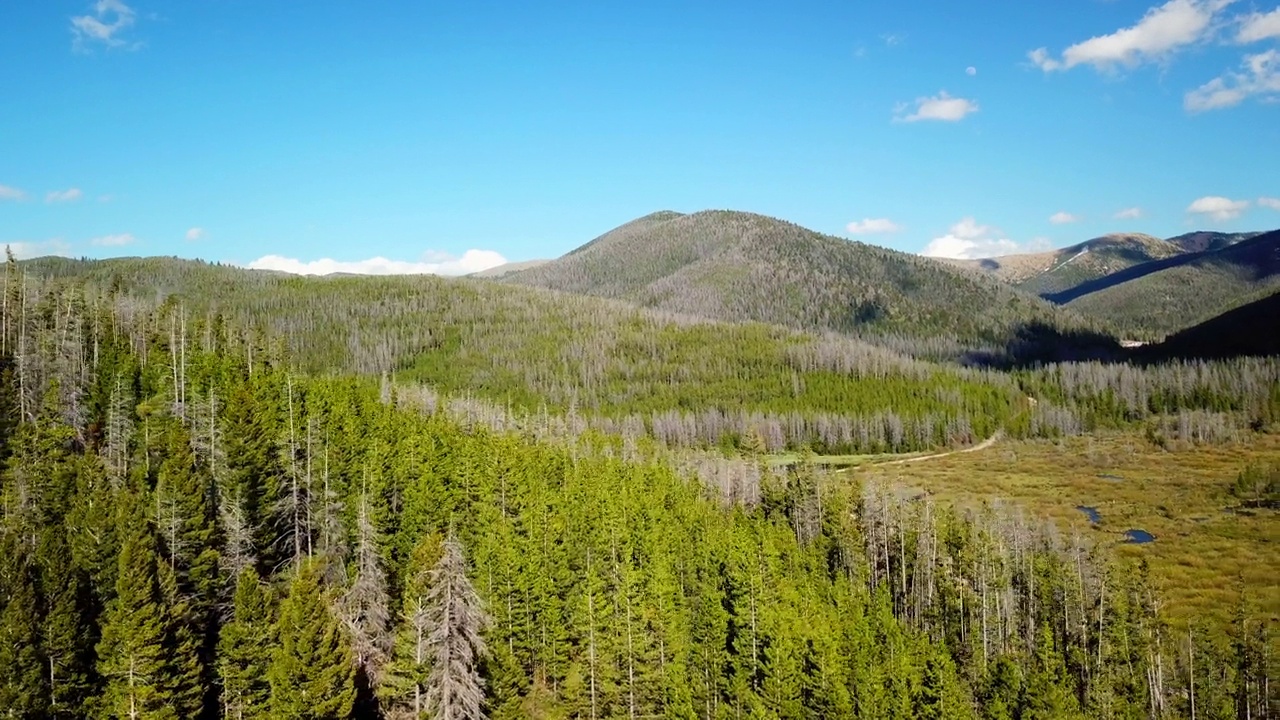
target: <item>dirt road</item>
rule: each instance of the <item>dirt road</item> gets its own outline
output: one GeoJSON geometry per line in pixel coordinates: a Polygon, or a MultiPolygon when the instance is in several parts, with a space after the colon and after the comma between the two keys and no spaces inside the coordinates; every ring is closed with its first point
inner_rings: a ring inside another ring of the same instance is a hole
{"type": "Polygon", "coordinates": [[[950,455],[974,452],[986,449],[992,446],[1003,437],[1003,431],[999,430],[993,435],[976,445],[961,449],[902,459],[871,463],[861,467],[896,465],[917,462],[945,457],[950,455]]]}

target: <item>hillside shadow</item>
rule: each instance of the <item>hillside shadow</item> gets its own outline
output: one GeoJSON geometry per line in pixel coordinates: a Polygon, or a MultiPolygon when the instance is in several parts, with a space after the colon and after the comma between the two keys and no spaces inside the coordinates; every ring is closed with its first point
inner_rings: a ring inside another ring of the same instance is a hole
{"type": "Polygon", "coordinates": [[[1256,281],[1280,273],[1280,231],[1271,231],[1230,246],[1148,261],[1084,283],[1060,292],[1041,295],[1046,299],[1056,304],[1062,305],[1084,296],[1167,269],[1202,262],[1210,262],[1234,265],[1251,270],[1251,280],[1256,281]]]}
{"type": "Polygon", "coordinates": [[[1280,316],[1280,290],[1268,296],[1228,311],[1218,316],[1175,334],[1158,344],[1135,349],[1134,360],[1143,363],[1153,363],[1176,359],[1227,359],[1249,356],[1280,356],[1280,332],[1276,331],[1277,320],[1280,316]]]}
{"type": "Polygon", "coordinates": [[[1139,264],[1096,279],[1087,281],[1061,292],[1041,295],[1043,298],[1057,304],[1062,305],[1084,296],[1170,268],[1188,264],[1211,253],[1198,253],[1191,255],[1180,255],[1162,259],[1145,261],[1139,264]]]}
{"type": "Polygon", "coordinates": [[[1034,322],[1019,326],[999,352],[981,351],[967,353],[961,359],[962,364],[1003,370],[1020,369],[1049,363],[1094,361],[1105,362],[1116,362],[1125,360],[1128,356],[1117,339],[1104,333],[1089,331],[1064,331],[1042,322],[1034,322]]]}

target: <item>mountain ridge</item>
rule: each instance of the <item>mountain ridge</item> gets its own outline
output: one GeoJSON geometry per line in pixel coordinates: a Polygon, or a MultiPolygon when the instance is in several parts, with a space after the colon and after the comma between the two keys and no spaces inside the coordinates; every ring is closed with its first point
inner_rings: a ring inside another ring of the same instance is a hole
{"type": "Polygon", "coordinates": [[[1101,326],[1001,282],[915,255],[820,233],[786,221],[754,213],[726,210],[708,210],[686,214],[664,211],[637,218],[599,236],[546,265],[504,276],[501,281],[624,300],[643,306],[731,321],[758,321],[802,329],[871,336],[908,336],[916,339],[954,337],[963,345],[1005,345],[1016,340],[1021,329],[1032,325],[1069,331],[1096,331],[1101,326]]]}

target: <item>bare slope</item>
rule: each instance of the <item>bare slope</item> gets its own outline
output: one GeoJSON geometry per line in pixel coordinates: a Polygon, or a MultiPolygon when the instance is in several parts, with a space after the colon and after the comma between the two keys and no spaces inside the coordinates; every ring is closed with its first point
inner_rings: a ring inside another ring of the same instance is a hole
{"type": "Polygon", "coordinates": [[[777,219],[744,212],[706,211],[687,215],[669,212],[651,214],[606,233],[552,263],[506,276],[504,281],[619,299],[674,312],[731,320],[754,320],[804,329],[819,329],[874,336],[944,339],[969,346],[1006,347],[1029,327],[1078,332],[1087,325],[1081,318],[995,280],[913,255],[825,235],[777,219]]]}

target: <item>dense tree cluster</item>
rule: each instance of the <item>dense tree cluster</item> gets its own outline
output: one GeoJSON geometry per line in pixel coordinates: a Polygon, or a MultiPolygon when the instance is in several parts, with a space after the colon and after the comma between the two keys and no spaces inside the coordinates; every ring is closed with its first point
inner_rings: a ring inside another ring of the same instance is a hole
{"type": "MultiPolygon", "coordinates": [[[[762,324],[733,324],[643,310],[607,300],[497,284],[426,277],[360,278],[300,278],[162,258],[83,262],[49,258],[30,265],[33,287],[75,281],[99,292],[115,288],[114,303],[123,317],[144,317],[160,298],[178,298],[187,322],[211,329],[219,312],[235,325],[254,329],[254,341],[239,349],[246,361],[287,354],[300,370],[315,373],[352,372],[426,386],[446,403],[501,427],[563,424],[570,436],[584,426],[630,438],[653,437],[675,447],[802,449],[838,453],[918,450],[986,438],[1002,427],[1012,436],[1052,437],[1134,425],[1170,442],[1225,442],[1271,426],[1280,414],[1280,365],[1272,358],[1142,365],[1073,361],[1011,373],[913,360],[909,354],[950,356],[964,348],[955,335],[943,334],[923,340],[907,335],[879,335],[875,344],[836,334],[810,335],[762,324]]],[[[1053,345],[1055,336],[1031,334],[1027,342],[1053,345]]]]}
{"type": "Polygon", "coordinates": [[[0,706],[10,717],[231,718],[514,717],[1148,717],[1224,717],[1275,714],[1266,628],[1243,612],[1232,632],[1177,637],[1165,626],[1142,572],[1112,566],[1084,545],[998,508],[969,516],[883,488],[830,485],[805,467],[780,480],[766,474],[732,505],[661,463],[614,458],[609,443],[557,446],[461,423],[444,412],[426,413],[372,378],[299,376],[260,336],[214,319],[193,318],[175,301],[149,307],[120,294],[30,282],[10,263],[5,285],[0,373],[4,467],[0,480],[0,706]]]}

